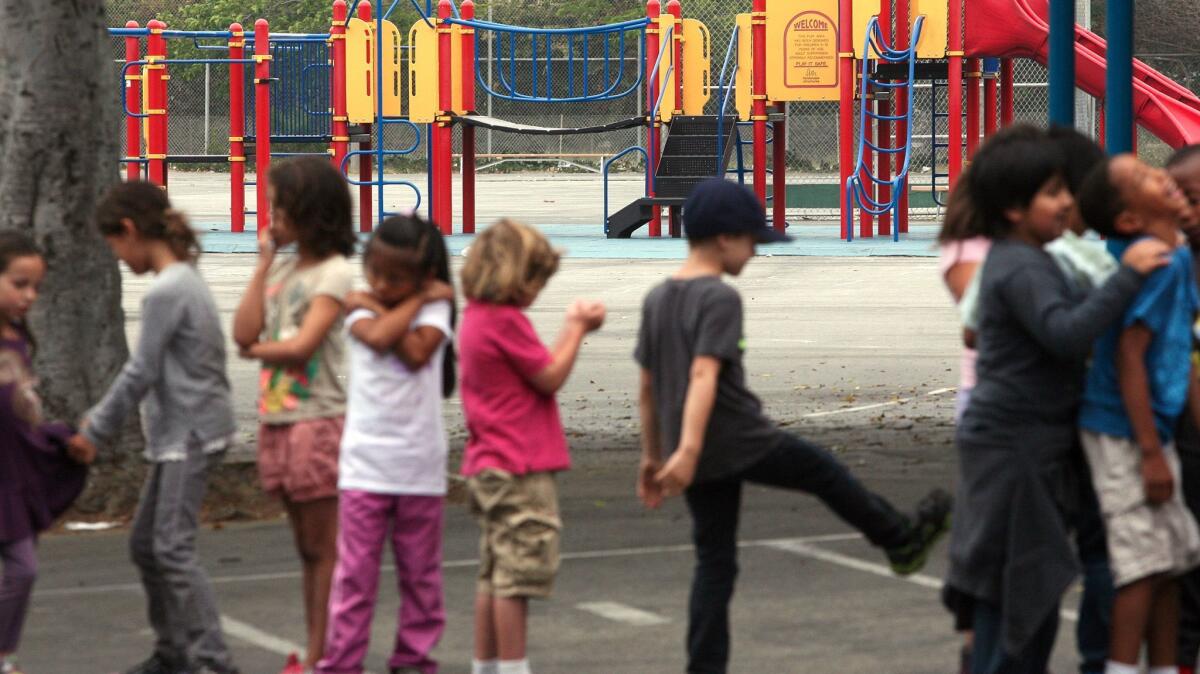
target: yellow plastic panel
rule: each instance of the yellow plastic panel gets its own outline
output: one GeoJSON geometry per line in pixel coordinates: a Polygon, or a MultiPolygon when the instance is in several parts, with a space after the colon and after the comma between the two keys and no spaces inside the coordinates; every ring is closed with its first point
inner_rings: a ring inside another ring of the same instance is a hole
{"type": "Polygon", "coordinates": [[[839,99],[838,30],[838,0],[768,0],[766,23],[766,54],[767,96],[770,101],[835,101],[839,99]]]}
{"type": "Polygon", "coordinates": [[[375,111],[373,64],[375,57],[374,32],[374,24],[357,18],[351,18],[347,27],[346,39],[347,47],[346,69],[347,91],[347,112],[351,124],[374,123],[375,111]]]}
{"type": "MultiPolygon", "coordinates": [[[[859,60],[864,58],[863,51],[867,28],[870,19],[878,15],[880,8],[880,0],[853,0],[852,9],[853,18],[852,25],[852,41],[855,58],[859,60]]],[[[877,59],[877,55],[872,50],[868,50],[867,58],[877,59]]]]}
{"type": "MultiPolygon", "coordinates": [[[[674,41],[674,17],[668,14],[664,14],[658,18],[660,48],[662,56],[658,68],[658,93],[661,101],[658,105],[658,119],[665,123],[671,121],[676,106],[674,81],[678,73],[674,65],[674,44],[664,47],[669,36],[674,41]]],[[[656,53],[652,58],[659,58],[656,53]]],[[[651,101],[652,110],[655,102],[651,101]]]]}
{"type": "Polygon", "coordinates": [[[736,23],[738,32],[737,55],[737,66],[735,78],[735,106],[740,121],[749,121],[752,113],[752,75],[753,71],[752,28],[752,18],[750,14],[737,14],[736,23]]]}
{"type": "Polygon", "coordinates": [[[383,113],[385,117],[402,117],[402,93],[401,62],[402,44],[401,33],[394,23],[384,20],[383,25],[383,32],[381,36],[383,51],[382,63],[384,68],[382,92],[383,96],[383,113]]]}
{"type": "Polygon", "coordinates": [[[948,18],[949,6],[947,0],[910,0],[911,19],[915,22],[917,16],[925,16],[921,35],[917,45],[917,58],[922,59],[938,59],[946,57],[948,46],[948,18]]]}
{"type": "Polygon", "coordinates": [[[710,43],[710,33],[706,26],[697,19],[683,19],[683,32],[684,40],[682,53],[683,63],[683,110],[686,115],[704,115],[704,108],[710,97],[711,64],[710,43]]]}
{"type": "Polygon", "coordinates": [[[409,38],[410,51],[409,66],[408,117],[414,123],[433,123],[438,113],[438,55],[436,30],[422,20],[417,20],[410,29],[409,38]]]}

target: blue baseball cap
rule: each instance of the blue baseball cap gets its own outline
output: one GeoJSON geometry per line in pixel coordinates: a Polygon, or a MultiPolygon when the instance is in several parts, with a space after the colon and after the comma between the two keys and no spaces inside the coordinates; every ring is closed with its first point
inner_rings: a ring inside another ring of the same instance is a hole
{"type": "Polygon", "coordinates": [[[686,235],[689,239],[700,239],[713,237],[722,234],[753,234],[758,243],[771,243],[791,241],[792,237],[777,231],[767,226],[765,212],[756,195],[745,186],[720,178],[710,178],[696,185],[683,207],[683,222],[686,235]]]}

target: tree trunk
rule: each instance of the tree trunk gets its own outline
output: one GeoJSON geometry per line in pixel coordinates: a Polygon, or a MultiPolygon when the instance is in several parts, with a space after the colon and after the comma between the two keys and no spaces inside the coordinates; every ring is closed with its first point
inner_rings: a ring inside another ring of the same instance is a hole
{"type": "MultiPolygon", "coordinates": [[[[30,232],[43,250],[49,269],[29,324],[37,342],[35,363],[47,416],[74,422],[102,395],[128,356],[120,298],[121,280],[117,264],[93,225],[94,206],[99,193],[118,179],[116,105],[119,79],[112,63],[103,0],[0,0],[0,227],[30,232]]],[[[142,442],[134,421],[115,450],[101,454],[104,463],[132,468],[130,458],[142,442]]],[[[102,468],[90,491],[107,501],[128,499],[128,494],[110,493],[102,468]]]]}

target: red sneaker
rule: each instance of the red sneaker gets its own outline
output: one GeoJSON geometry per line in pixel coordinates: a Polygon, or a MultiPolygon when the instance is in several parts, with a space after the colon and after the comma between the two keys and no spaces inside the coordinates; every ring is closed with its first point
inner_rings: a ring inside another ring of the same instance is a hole
{"type": "Polygon", "coordinates": [[[279,674],[306,674],[306,670],[300,661],[297,654],[293,653],[289,655],[286,664],[279,674]]]}
{"type": "Polygon", "coordinates": [[[1196,674],[1196,668],[1191,666],[1186,666],[1180,665],[1178,668],[1178,674],[1196,674]]]}

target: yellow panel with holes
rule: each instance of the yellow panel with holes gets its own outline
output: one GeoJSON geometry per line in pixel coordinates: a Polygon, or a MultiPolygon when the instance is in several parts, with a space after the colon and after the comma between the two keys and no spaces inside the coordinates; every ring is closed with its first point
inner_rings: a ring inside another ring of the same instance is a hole
{"type": "MultiPolygon", "coordinates": [[[[851,38],[856,60],[862,60],[864,51],[864,42],[869,21],[878,15],[880,8],[879,0],[853,0],[852,9],[852,34],[851,38]]],[[[873,49],[868,49],[867,58],[874,59],[878,58],[873,49]]]]}
{"type": "Polygon", "coordinates": [[[435,28],[423,20],[417,20],[409,31],[409,71],[408,118],[415,123],[433,123],[438,113],[438,61],[437,34],[435,28]]]}
{"type": "Polygon", "coordinates": [[[383,95],[383,113],[385,117],[394,118],[402,116],[402,84],[401,69],[402,43],[401,33],[394,23],[384,20],[381,38],[383,51],[382,61],[383,67],[383,77],[381,91],[383,95]]]}
{"type": "Polygon", "coordinates": [[[683,112],[687,115],[702,115],[706,104],[710,97],[711,70],[710,35],[708,28],[697,19],[683,19],[683,33],[684,40],[682,54],[682,82],[683,112]]]}
{"type": "Polygon", "coordinates": [[[837,101],[839,96],[838,27],[838,0],[768,0],[766,23],[766,56],[767,96],[770,101],[837,101]]]}
{"type": "Polygon", "coordinates": [[[357,18],[351,18],[348,23],[346,35],[346,52],[347,110],[349,122],[355,124],[374,123],[375,109],[373,66],[375,58],[374,33],[374,24],[357,18]]]}
{"type": "Polygon", "coordinates": [[[753,60],[752,39],[752,18],[750,14],[738,14],[736,18],[737,36],[737,67],[735,77],[735,107],[740,121],[749,121],[752,111],[753,60]]]}
{"type": "Polygon", "coordinates": [[[922,59],[936,59],[945,58],[948,47],[948,19],[949,5],[947,0],[910,0],[911,4],[910,9],[914,24],[916,16],[924,16],[922,31],[917,46],[917,58],[922,59]]]}

